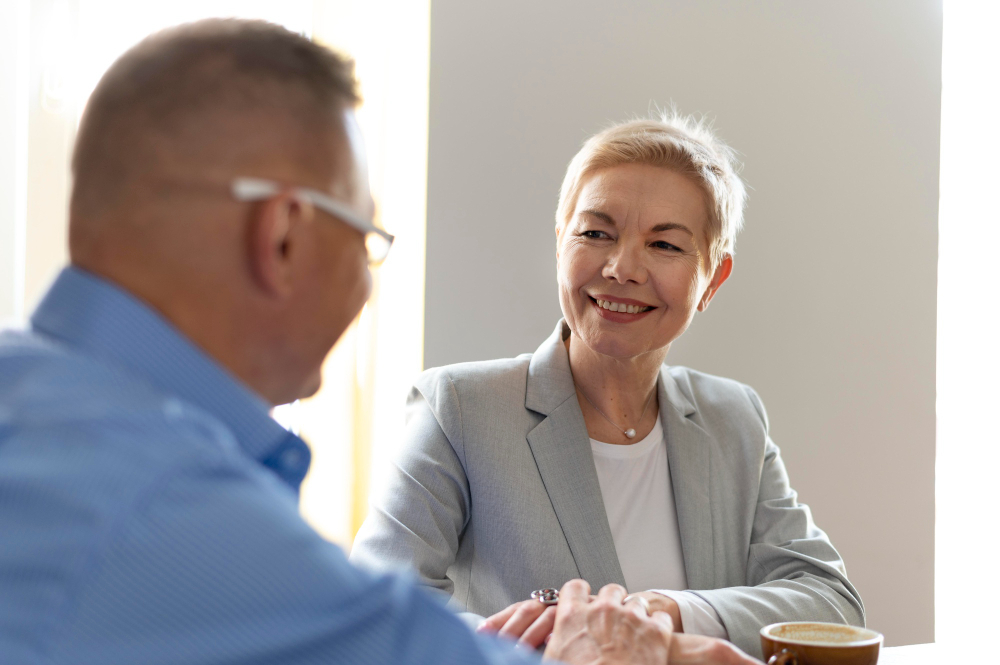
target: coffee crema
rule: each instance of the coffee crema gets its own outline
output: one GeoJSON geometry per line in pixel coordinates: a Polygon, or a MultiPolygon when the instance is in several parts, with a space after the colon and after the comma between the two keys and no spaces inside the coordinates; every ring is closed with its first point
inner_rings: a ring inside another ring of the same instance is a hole
{"type": "Polygon", "coordinates": [[[879,633],[868,629],[849,626],[818,623],[796,623],[794,624],[781,624],[770,627],[766,634],[780,640],[800,643],[821,645],[826,644],[851,644],[862,643],[878,639],[879,633]]]}

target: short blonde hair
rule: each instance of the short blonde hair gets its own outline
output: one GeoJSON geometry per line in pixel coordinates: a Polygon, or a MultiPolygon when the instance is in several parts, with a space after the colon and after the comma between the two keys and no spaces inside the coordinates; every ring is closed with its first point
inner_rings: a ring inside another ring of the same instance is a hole
{"type": "Polygon", "coordinates": [[[670,111],[652,119],[638,119],[617,124],[591,137],[571,161],[562,184],[556,216],[557,231],[567,223],[575,208],[581,185],[587,176],[600,169],[625,164],[644,164],[669,168],[692,179],[707,194],[709,201],[709,239],[711,268],[717,266],[724,256],[733,254],[736,236],[743,226],[743,216],[746,200],[746,188],[738,173],[741,167],[734,150],[717,138],[708,123],[670,111]]]}

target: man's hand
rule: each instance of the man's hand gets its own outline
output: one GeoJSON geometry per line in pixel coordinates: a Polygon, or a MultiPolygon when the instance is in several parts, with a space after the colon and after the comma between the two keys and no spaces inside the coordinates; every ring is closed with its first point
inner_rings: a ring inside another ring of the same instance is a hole
{"type": "Polygon", "coordinates": [[[655,611],[650,618],[638,603],[621,604],[627,593],[621,585],[611,584],[603,587],[593,601],[589,595],[589,586],[584,580],[571,580],[562,587],[556,612],[554,630],[545,652],[545,658],[559,660],[571,665],[598,665],[635,664],[666,665],[672,642],[672,627],[669,615],[655,611]]]}

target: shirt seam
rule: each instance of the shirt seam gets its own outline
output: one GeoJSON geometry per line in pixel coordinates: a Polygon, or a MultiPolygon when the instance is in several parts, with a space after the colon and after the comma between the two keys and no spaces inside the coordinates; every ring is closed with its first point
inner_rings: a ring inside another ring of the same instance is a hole
{"type": "Polygon", "coordinates": [[[759,397],[751,387],[746,385],[742,385],[744,390],[760,420],[765,429],[765,434],[768,434],[768,423],[762,409],[762,404],[760,404],[759,397]]]}
{"type": "MultiPolygon", "coordinates": [[[[472,508],[472,486],[469,480],[467,451],[465,444],[465,430],[460,397],[451,374],[445,374],[450,390],[454,396],[459,422],[461,452],[460,461],[462,465],[468,492],[468,513],[462,527],[463,532],[470,528],[472,508]]],[[[466,590],[465,599],[462,603],[463,608],[467,608],[471,597],[472,581],[472,576],[475,560],[477,530],[473,526],[471,536],[471,550],[469,554],[468,578],[466,582],[466,590]]],[[[460,541],[457,549],[461,549],[460,541]]],[[[456,549],[456,558],[459,553],[456,549]]]]}

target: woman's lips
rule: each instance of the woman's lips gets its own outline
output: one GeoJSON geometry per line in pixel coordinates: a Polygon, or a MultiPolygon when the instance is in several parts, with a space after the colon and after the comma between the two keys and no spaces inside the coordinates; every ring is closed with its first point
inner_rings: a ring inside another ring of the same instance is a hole
{"type": "Polygon", "coordinates": [[[616,322],[630,322],[635,321],[643,317],[656,308],[640,301],[623,298],[611,298],[602,294],[595,296],[588,296],[592,304],[603,318],[616,322]]]}

